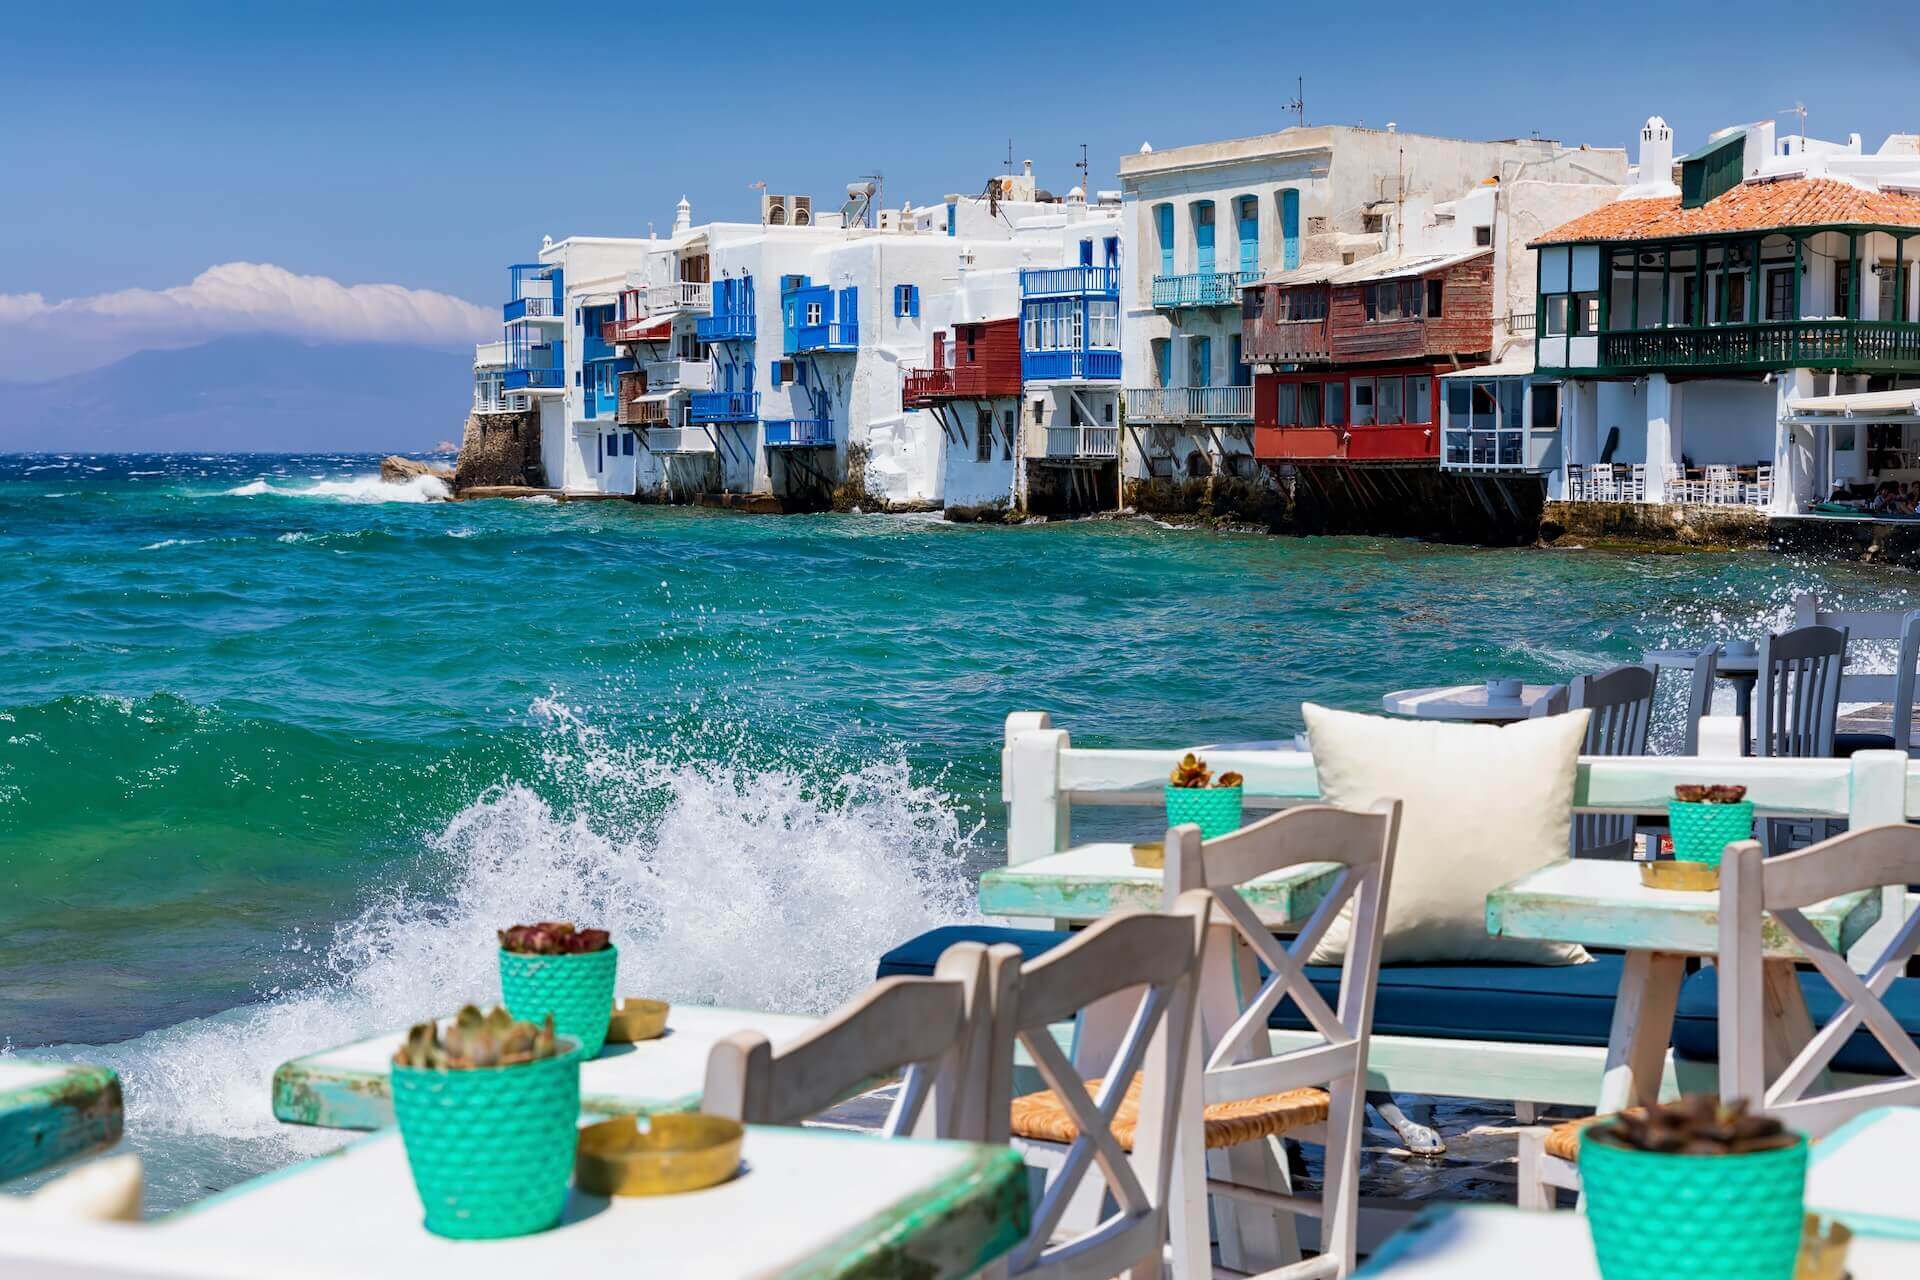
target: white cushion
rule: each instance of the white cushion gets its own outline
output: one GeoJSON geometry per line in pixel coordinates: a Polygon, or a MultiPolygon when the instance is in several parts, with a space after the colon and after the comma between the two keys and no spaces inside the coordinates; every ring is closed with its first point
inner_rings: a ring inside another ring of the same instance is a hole
{"type": "MultiPolygon", "coordinates": [[[[1397,797],[1403,806],[1387,905],[1382,963],[1496,961],[1547,964],[1581,963],[1591,959],[1579,945],[1490,937],[1485,926],[1488,893],[1568,855],[1576,769],[1590,714],[1585,710],[1500,726],[1389,718],[1336,711],[1309,703],[1302,705],[1323,800],[1342,807],[1363,808],[1397,797]]],[[[1311,964],[1336,964],[1343,958],[1349,932],[1348,914],[1343,912],[1316,949],[1311,964]]]]}

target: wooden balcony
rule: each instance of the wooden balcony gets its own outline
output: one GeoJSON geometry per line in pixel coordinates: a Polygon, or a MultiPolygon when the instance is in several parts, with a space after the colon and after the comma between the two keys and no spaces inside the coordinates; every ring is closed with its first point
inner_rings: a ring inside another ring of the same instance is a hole
{"type": "Polygon", "coordinates": [[[1119,457],[1119,431],[1117,427],[1093,426],[1049,426],[1046,435],[1046,457],[1057,459],[1111,459],[1119,457]]]}
{"type": "Polygon", "coordinates": [[[1755,371],[1801,368],[1920,373],[1920,324],[1876,321],[1802,320],[1603,332],[1599,334],[1599,366],[1604,371],[1645,372],[1674,368],[1755,371]]]}
{"type": "Polygon", "coordinates": [[[1251,283],[1259,277],[1257,272],[1221,272],[1216,271],[1177,275],[1155,276],[1152,285],[1152,304],[1157,308],[1178,308],[1241,305],[1241,285],[1251,283]]]}
{"type": "Polygon", "coordinates": [[[1011,318],[957,326],[952,338],[942,331],[934,335],[932,368],[904,370],[903,407],[924,408],[943,401],[1015,398],[1021,394],[1022,376],[1019,320],[1011,318]]]}
{"type": "Polygon", "coordinates": [[[1260,317],[1250,317],[1243,324],[1243,358],[1250,363],[1287,363],[1322,362],[1330,359],[1331,351],[1329,324],[1327,318],[1273,321],[1260,317]]]}
{"type": "Polygon", "coordinates": [[[1139,422],[1192,422],[1250,423],[1253,419],[1253,388],[1249,386],[1214,386],[1210,387],[1180,387],[1130,388],[1125,391],[1127,419],[1139,422]]]}

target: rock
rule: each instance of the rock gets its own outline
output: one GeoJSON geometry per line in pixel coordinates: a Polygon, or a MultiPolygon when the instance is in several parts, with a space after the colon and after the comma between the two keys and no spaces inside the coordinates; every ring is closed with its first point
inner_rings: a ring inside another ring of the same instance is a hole
{"type": "Polygon", "coordinates": [[[455,476],[451,469],[433,466],[423,462],[398,455],[390,455],[382,460],[380,466],[380,476],[383,483],[392,484],[405,484],[419,477],[426,476],[451,484],[455,476]]]}

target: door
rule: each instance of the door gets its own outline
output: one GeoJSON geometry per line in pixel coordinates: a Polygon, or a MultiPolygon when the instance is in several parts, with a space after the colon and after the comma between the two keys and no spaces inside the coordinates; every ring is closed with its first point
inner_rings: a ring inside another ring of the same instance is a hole
{"type": "Polygon", "coordinates": [[[1194,205],[1196,272],[1203,276],[1215,274],[1215,207],[1211,201],[1201,201],[1194,205]]]}
{"type": "Polygon", "coordinates": [[[1298,267],[1301,261],[1300,238],[1299,190],[1292,188],[1281,191],[1281,229],[1283,240],[1283,265],[1286,270],[1298,267]]]}
{"type": "Polygon", "coordinates": [[[1229,338],[1230,371],[1232,384],[1237,387],[1251,386],[1251,368],[1244,362],[1242,344],[1243,340],[1241,334],[1231,334],[1229,338]]]}
{"type": "Polygon", "coordinates": [[[1239,199],[1238,234],[1238,271],[1251,278],[1258,270],[1259,247],[1258,242],[1258,202],[1256,197],[1248,196],[1239,199]]]}
{"type": "Polygon", "coordinates": [[[1174,212],[1171,204],[1163,204],[1155,207],[1156,228],[1160,257],[1160,276],[1170,276],[1174,274],[1174,212]]]}
{"type": "Polygon", "coordinates": [[[1081,266],[1091,266],[1093,262],[1093,241],[1089,239],[1084,239],[1079,242],[1079,261],[1081,266]]]}
{"type": "Polygon", "coordinates": [[[1195,336],[1188,339],[1189,362],[1187,385],[1191,387],[1204,387],[1210,385],[1209,381],[1211,368],[1211,337],[1195,336]]]}

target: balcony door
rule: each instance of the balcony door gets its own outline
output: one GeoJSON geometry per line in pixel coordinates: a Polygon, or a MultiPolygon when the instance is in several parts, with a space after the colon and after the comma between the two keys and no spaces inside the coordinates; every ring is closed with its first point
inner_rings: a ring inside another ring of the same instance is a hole
{"type": "Polygon", "coordinates": [[[1211,339],[1207,336],[1196,336],[1188,338],[1188,354],[1187,387],[1205,387],[1210,385],[1211,357],[1211,339]]]}
{"type": "Polygon", "coordinates": [[[1259,247],[1258,238],[1258,198],[1253,196],[1245,196],[1238,199],[1238,271],[1249,277],[1258,272],[1259,247]]]}
{"type": "Polygon", "coordinates": [[[1198,201],[1193,206],[1196,262],[1195,269],[1198,274],[1205,276],[1214,274],[1216,269],[1215,248],[1215,207],[1212,201],[1198,201]]]}

